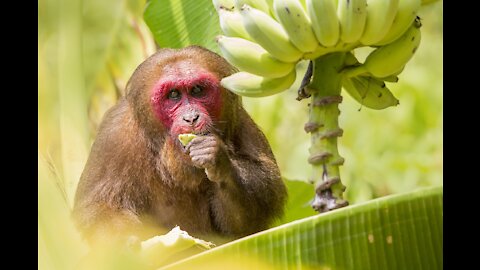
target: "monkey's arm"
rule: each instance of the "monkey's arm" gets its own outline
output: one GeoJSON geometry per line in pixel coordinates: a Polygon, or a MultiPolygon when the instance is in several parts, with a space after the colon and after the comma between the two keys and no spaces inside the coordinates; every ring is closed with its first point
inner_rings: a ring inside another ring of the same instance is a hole
{"type": "Polygon", "coordinates": [[[196,137],[189,146],[190,155],[194,164],[205,169],[207,176],[213,183],[214,194],[211,199],[211,208],[216,228],[225,233],[236,236],[243,236],[268,228],[274,218],[281,216],[286,198],[286,188],[281,179],[279,170],[272,152],[266,138],[242,108],[239,117],[239,124],[232,142],[224,142],[215,135],[196,137]]]}

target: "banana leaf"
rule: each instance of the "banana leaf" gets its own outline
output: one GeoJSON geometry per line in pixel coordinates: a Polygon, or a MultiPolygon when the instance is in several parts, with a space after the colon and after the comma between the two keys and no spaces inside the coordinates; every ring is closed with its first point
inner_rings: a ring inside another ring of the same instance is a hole
{"type": "Polygon", "coordinates": [[[407,193],[392,195],[295,221],[237,240],[164,267],[161,269],[321,269],[443,269],[443,186],[422,189],[407,193]]]}
{"type": "Polygon", "coordinates": [[[144,13],[144,19],[151,31],[158,46],[163,47],[179,48],[191,45],[200,45],[218,53],[219,49],[215,42],[215,37],[221,33],[219,25],[218,16],[214,8],[211,0],[184,0],[180,1],[166,0],[151,0],[147,2],[144,13]]]}

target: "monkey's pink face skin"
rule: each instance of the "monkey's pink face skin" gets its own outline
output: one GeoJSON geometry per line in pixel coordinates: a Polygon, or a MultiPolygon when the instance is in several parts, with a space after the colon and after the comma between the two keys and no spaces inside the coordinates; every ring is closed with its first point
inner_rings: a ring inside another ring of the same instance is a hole
{"type": "Polygon", "coordinates": [[[160,79],[154,86],[150,96],[152,107],[155,115],[170,132],[171,136],[176,138],[179,134],[188,133],[203,134],[207,133],[212,126],[214,121],[218,120],[220,116],[222,107],[221,89],[219,84],[219,80],[215,75],[204,70],[198,70],[195,72],[169,72],[160,79]]]}

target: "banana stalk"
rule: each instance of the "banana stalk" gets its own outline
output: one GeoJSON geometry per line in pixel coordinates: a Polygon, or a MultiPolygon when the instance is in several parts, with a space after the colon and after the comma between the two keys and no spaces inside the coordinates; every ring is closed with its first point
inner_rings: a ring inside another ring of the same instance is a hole
{"type": "Polygon", "coordinates": [[[319,212],[325,212],[348,205],[348,201],[343,198],[343,193],[346,187],[342,184],[339,170],[339,166],[343,164],[344,160],[338,153],[337,142],[337,138],[342,136],[343,130],[339,128],[338,122],[339,112],[338,104],[342,101],[341,93],[342,85],[342,75],[340,72],[344,65],[346,56],[345,52],[329,53],[314,60],[314,68],[312,81],[307,87],[308,91],[311,95],[312,99],[310,106],[309,121],[305,126],[305,131],[311,133],[311,146],[309,150],[310,154],[308,161],[313,167],[313,171],[311,180],[315,185],[315,197],[312,203],[312,207],[319,212]]]}

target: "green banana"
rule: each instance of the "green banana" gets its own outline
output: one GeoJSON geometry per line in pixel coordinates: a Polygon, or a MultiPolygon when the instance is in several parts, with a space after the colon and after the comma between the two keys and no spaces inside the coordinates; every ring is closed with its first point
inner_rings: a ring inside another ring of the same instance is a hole
{"type": "Polygon", "coordinates": [[[235,2],[235,6],[237,10],[239,10],[246,4],[261,11],[262,11],[267,14],[270,14],[271,10],[270,9],[269,3],[265,0],[232,0],[235,2]]]}
{"type": "Polygon", "coordinates": [[[378,79],[387,82],[391,82],[395,83],[399,81],[399,77],[398,77],[400,73],[404,70],[404,65],[401,69],[394,73],[388,76],[380,78],[376,78],[378,79]]]}
{"type": "Polygon", "coordinates": [[[302,53],[290,42],[288,35],[280,24],[267,14],[246,4],[240,10],[245,28],[251,38],[265,49],[276,58],[284,62],[296,62],[302,57],[302,53]]]}
{"type": "Polygon", "coordinates": [[[345,66],[353,66],[361,64],[355,56],[353,51],[349,51],[351,52],[347,52],[345,59],[345,66]]]}
{"type": "Polygon", "coordinates": [[[414,54],[420,44],[421,38],[421,30],[420,32],[421,23],[417,18],[407,31],[399,38],[394,42],[378,48],[369,54],[365,60],[364,65],[365,68],[369,73],[378,78],[386,77],[396,73],[402,69],[414,54]]]}
{"type": "MultiPolygon", "coordinates": [[[[346,54],[345,62],[345,66],[353,67],[358,66],[362,65],[361,64],[355,56],[352,50],[346,54]]],[[[403,66],[399,71],[393,74],[386,77],[380,78],[376,78],[382,81],[391,82],[397,83],[399,79],[398,76],[403,70],[403,66]]]]}
{"type": "Polygon", "coordinates": [[[371,45],[376,43],[382,39],[388,32],[391,26],[397,12],[399,0],[367,0],[367,17],[364,31],[362,37],[360,38],[360,42],[365,45],[371,45]]]}
{"type": "Polygon", "coordinates": [[[357,76],[359,77],[345,78],[342,81],[342,86],[349,94],[353,98],[362,105],[372,109],[380,110],[392,106],[397,106],[399,103],[398,99],[394,97],[390,90],[386,86],[384,82],[378,79],[371,77],[357,76]]]}
{"type": "Polygon", "coordinates": [[[427,5],[438,1],[439,0],[421,0],[421,5],[424,6],[422,5],[427,5]]]}
{"type": "Polygon", "coordinates": [[[362,36],[366,24],[367,16],[367,0],[339,0],[338,5],[338,16],[340,24],[340,37],[343,42],[348,43],[352,43],[358,41],[362,36]]]}
{"type": "Polygon", "coordinates": [[[353,50],[360,45],[359,42],[352,43],[348,43],[348,44],[341,41],[339,41],[336,45],[331,47],[327,47],[319,46],[316,51],[315,51],[311,53],[306,53],[303,55],[303,59],[308,59],[312,60],[317,58],[328,53],[335,52],[348,52],[353,50]]]}
{"type": "Polygon", "coordinates": [[[294,70],[285,77],[275,78],[268,78],[255,75],[250,73],[244,72],[239,72],[226,77],[221,80],[221,85],[225,88],[239,95],[249,97],[263,97],[273,95],[284,91],[290,88],[290,86],[294,83],[296,76],[296,71],[294,70]]]}
{"type": "Polygon", "coordinates": [[[397,75],[392,75],[382,78],[377,78],[379,79],[386,82],[391,82],[395,83],[398,82],[399,79],[397,75]]]}
{"type": "Polygon", "coordinates": [[[220,26],[224,34],[231,37],[238,37],[251,40],[251,38],[245,29],[243,24],[241,15],[236,11],[232,11],[221,7],[217,10],[219,18],[220,26]]]}
{"type": "Polygon", "coordinates": [[[229,10],[233,10],[234,8],[234,0],[212,0],[212,2],[216,10],[217,10],[222,7],[227,9],[229,10]]]}
{"type": "Polygon", "coordinates": [[[385,37],[381,40],[375,44],[379,46],[388,44],[392,42],[401,36],[404,32],[408,30],[412,23],[415,19],[418,11],[421,6],[421,0],[401,0],[398,5],[398,10],[394,20],[390,29],[385,37]]]}
{"type": "Polygon", "coordinates": [[[310,17],[313,30],[318,41],[322,46],[327,47],[335,46],[339,40],[340,32],[339,21],[337,17],[337,0],[326,0],[322,1],[310,0],[306,0],[307,11],[310,17]]]}
{"type": "Polygon", "coordinates": [[[318,43],[312,28],[310,20],[301,3],[296,0],[274,0],[273,7],[278,20],[285,30],[294,46],[303,52],[313,52],[318,47],[318,43]]]}
{"type": "Polygon", "coordinates": [[[377,78],[384,78],[393,75],[398,75],[403,69],[406,64],[411,58],[420,44],[421,38],[421,33],[420,29],[421,25],[419,18],[417,17],[409,29],[399,38],[393,42],[376,49],[369,54],[365,60],[364,64],[358,66],[348,67],[343,71],[345,77],[353,77],[364,74],[369,74],[377,78]]]}
{"type": "Polygon", "coordinates": [[[241,38],[221,36],[217,36],[217,41],[223,56],[233,65],[241,70],[261,76],[276,78],[285,76],[291,72],[295,68],[295,64],[282,62],[272,56],[258,44],[241,38]]]}

